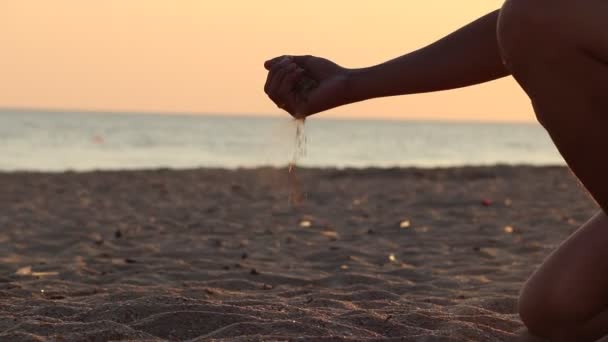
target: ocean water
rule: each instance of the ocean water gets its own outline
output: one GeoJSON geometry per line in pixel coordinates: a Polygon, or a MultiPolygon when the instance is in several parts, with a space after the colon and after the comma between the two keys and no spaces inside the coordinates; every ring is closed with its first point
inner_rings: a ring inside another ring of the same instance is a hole
{"type": "MultiPolygon", "coordinates": [[[[163,115],[41,112],[0,110],[0,171],[30,170],[34,171],[97,170],[217,167],[228,168],[270,166],[284,167],[292,160],[296,147],[296,123],[289,118],[163,115]]],[[[298,165],[314,167],[430,167],[507,164],[560,165],[564,163],[544,130],[537,124],[460,123],[368,120],[335,120],[313,117],[306,121],[306,155],[298,161],[298,165]]]]}

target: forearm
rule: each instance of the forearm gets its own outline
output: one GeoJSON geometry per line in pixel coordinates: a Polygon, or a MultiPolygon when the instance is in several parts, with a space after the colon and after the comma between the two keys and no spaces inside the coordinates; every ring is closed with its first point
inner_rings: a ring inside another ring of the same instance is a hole
{"type": "Polygon", "coordinates": [[[348,90],[351,97],[349,102],[355,102],[373,98],[400,95],[430,92],[464,87],[489,81],[503,77],[508,76],[509,72],[503,64],[499,51],[496,30],[499,11],[495,11],[466,26],[433,44],[424,48],[379,65],[367,68],[350,70],[348,78],[348,90]]]}

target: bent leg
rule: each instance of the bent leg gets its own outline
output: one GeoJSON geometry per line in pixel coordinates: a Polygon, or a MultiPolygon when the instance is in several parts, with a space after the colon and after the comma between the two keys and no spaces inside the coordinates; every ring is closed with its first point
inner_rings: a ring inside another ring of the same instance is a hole
{"type": "MultiPolygon", "coordinates": [[[[608,156],[604,152],[608,135],[608,31],[604,28],[608,19],[608,2],[601,0],[508,0],[502,10],[498,30],[498,36],[505,64],[530,97],[539,120],[547,130],[561,153],[573,171],[605,211],[608,212],[608,156]]],[[[520,298],[520,313],[524,322],[533,333],[559,341],[592,341],[608,333],[608,217],[601,212],[591,220],[554,252],[526,284],[520,298]]]]}
{"type": "Polygon", "coordinates": [[[559,341],[592,341],[608,334],[608,217],[601,211],[582,227],[549,256],[543,264],[527,282],[522,291],[519,306],[521,317],[532,333],[559,341]]]}

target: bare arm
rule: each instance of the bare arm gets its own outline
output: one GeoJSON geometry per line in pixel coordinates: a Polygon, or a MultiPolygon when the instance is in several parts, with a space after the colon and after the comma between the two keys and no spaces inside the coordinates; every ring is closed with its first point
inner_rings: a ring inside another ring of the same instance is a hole
{"type": "Polygon", "coordinates": [[[503,64],[499,50],[496,31],[499,11],[495,11],[479,19],[429,46],[376,66],[367,68],[350,70],[348,85],[352,102],[360,101],[372,98],[439,91],[469,86],[508,76],[510,73],[503,64]]]}
{"type": "Polygon", "coordinates": [[[431,45],[390,61],[372,67],[359,69],[346,69],[328,60],[312,56],[284,56],[275,58],[266,62],[265,66],[269,71],[265,87],[265,91],[276,104],[296,117],[307,116],[342,105],[374,98],[437,91],[463,87],[489,81],[509,75],[509,72],[503,64],[499,51],[497,35],[497,23],[499,14],[498,10],[477,20],[431,45]],[[318,86],[304,94],[295,90],[305,76],[317,82],[318,86]]]}

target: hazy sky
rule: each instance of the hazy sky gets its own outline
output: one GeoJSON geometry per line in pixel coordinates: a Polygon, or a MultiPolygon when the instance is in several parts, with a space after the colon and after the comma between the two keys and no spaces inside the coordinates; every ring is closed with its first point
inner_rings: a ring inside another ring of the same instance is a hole
{"type": "MultiPolygon", "coordinates": [[[[347,67],[361,67],[379,63],[428,44],[501,5],[501,0],[434,1],[398,0],[369,1],[323,0],[294,1],[202,0],[4,0],[0,5],[0,107],[53,108],[124,111],[245,113],[280,113],[262,92],[266,73],[261,64],[269,57],[285,54],[313,54],[329,58],[347,67]]],[[[325,115],[436,119],[440,118],[490,120],[533,120],[533,115],[528,100],[511,78],[458,91],[375,100],[334,110],[325,115]]]]}

